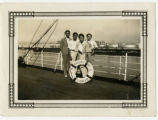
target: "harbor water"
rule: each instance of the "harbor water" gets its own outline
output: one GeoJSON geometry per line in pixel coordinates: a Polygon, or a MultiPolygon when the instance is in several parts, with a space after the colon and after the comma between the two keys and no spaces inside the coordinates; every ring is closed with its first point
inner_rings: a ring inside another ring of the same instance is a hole
{"type": "MultiPolygon", "coordinates": [[[[140,82],[141,64],[141,57],[139,56],[129,56],[128,53],[124,55],[108,55],[104,54],[100,55],[97,54],[93,55],[92,60],[92,64],[94,68],[95,72],[94,71],[94,76],[98,76],[107,78],[111,78],[119,80],[127,81],[131,81],[140,82]]],[[[55,69],[56,64],[57,66],[56,70],[57,69],[62,70],[63,68],[63,66],[61,60],[58,60],[59,54],[60,53],[52,52],[36,52],[30,51],[26,58],[25,57],[25,62],[29,65],[39,66],[49,68],[55,69]]],[[[25,53],[26,55],[26,50],[24,50],[20,49],[19,51],[18,49],[18,56],[23,56],[25,53]]]]}

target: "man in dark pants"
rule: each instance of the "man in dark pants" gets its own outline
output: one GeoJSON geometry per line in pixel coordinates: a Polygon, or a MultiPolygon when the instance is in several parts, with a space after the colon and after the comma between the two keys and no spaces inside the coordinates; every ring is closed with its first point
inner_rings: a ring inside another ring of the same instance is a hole
{"type": "Polygon", "coordinates": [[[62,53],[63,61],[64,76],[67,77],[68,76],[68,72],[70,64],[70,51],[69,50],[71,45],[70,32],[71,31],[67,30],[65,32],[65,37],[61,40],[60,45],[60,49],[62,53]]]}

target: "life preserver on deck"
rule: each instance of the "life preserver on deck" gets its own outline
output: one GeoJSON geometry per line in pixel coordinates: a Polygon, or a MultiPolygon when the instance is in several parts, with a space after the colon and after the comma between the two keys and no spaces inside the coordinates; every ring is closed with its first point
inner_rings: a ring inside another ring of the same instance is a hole
{"type": "Polygon", "coordinates": [[[78,61],[73,61],[75,62],[71,63],[69,71],[69,76],[70,74],[71,79],[77,83],[85,83],[89,82],[92,78],[94,73],[94,71],[93,67],[91,63],[86,61],[87,60],[76,60],[78,61]]]}

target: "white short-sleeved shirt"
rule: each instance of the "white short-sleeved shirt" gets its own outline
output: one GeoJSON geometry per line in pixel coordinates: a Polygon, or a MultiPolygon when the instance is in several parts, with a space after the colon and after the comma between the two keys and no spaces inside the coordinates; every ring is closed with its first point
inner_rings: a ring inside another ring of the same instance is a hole
{"type": "Polygon", "coordinates": [[[91,48],[93,49],[98,47],[95,41],[93,40],[89,40],[91,41],[86,41],[91,44],[91,48]]]}
{"type": "Polygon", "coordinates": [[[70,42],[70,50],[75,50],[76,52],[77,43],[79,42],[78,38],[76,41],[72,40],[70,42]]]}
{"type": "Polygon", "coordinates": [[[87,39],[88,46],[87,51],[87,52],[91,52],[92,50],[93,49],[98,47],[95,41],[93,40],[88,41],[87,39]]]}
{"type": "Polygon", "coordinates": [[[87,46],[87,42],[85,41],[82,42],[84,43],[78,42],[79,46],[78,44],[78,50],[81,52],[86,52],[87,46]]]}

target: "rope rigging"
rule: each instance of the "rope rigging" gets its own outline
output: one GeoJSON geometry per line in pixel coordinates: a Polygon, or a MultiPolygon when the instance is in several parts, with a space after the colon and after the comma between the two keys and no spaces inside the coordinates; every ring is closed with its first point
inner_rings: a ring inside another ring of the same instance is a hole
{"type": "Polygon", "coordinates": [[[53,21],[53,22],[50,26],[42,35],[30,48],[23,57],[23,60],[25,58],[30,51],[31,49],[32,48],[40,42],[43,38],[51,29],[58,20],[57,20],[53,21]]]}
{"type": "Polygon", "coordinates": [[[34,33],[29,45],[29,48],[31,48],[31,44],[34,39],[35,36],[39,30],[39,27],[40,29],[42,22],[43,24],[43,20],[41,20],[35,32],[36,33],[34,33]]]}
{"type": "MultiPolygon", "coordinates": [[[[54,24],[55,26],[53,30],[44,44],[41,50],[42,51],[45,47],[45,46],[50,39],[56,29],[58,22],[58,20],[55,20],[54,24]],[[55,23],[56,23],[56,24],[55,25],[55,23]]],[[[38,58],[40,54],[39,53],[35,60],[33,64],[34,65],[38,58]]],[[[52,25],[52,27],[53,27],[53,26],[52,25]]]]}

